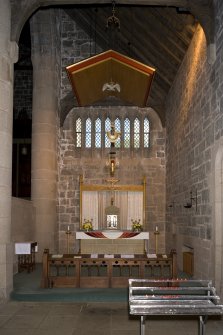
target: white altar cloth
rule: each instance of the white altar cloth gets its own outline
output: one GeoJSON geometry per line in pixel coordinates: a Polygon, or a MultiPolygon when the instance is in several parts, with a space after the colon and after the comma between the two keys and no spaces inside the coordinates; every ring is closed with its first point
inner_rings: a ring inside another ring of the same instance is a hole
{"type": "Polygon", "coordinates": [[[76,239],[96,239],[94,238],[103,239],[101,238],[108,239],[119,239],[117,238],[131,239],[148,240],[149,238],[149,232],[143,232],[135,233],[131,231],[110,231],[106,230],[107,231],[100,231],[83,232],[85,231],[76,232],[76,239]]]}
{"type": "Polygon", "coordinates": [[[35,252],[39,251],[37,250],[38,247],[36,242],[31,241],[29,242],[16,242],[15,245],[15,253],[16,255],[27,254],[31,254],[32,249],[33,245],[35,248],[35,252]]]}

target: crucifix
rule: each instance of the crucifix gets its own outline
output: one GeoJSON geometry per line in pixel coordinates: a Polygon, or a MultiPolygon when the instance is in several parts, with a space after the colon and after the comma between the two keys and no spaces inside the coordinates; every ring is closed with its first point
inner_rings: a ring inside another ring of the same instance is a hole
{"type": "Polygon", "coordinates": [[[111,184],[110,188],[113,190],[115,189],[115,184],[121,180],[118,180],[120,179],[110,178],[105,180],[106,182],[111,184]]]}

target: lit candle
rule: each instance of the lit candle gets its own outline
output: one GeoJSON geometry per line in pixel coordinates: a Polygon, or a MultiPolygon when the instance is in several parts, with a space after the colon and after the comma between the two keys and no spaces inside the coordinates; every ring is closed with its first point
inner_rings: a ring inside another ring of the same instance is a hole
{"type": "Polygon", "coordinates": [[[68,224],[68,232],[70,230],[70,226],[68,224]]]}
{"type": "Polygon", "coordinates": [[[158,226],[156,226],[156,231],[158,231],[158,226]]]}

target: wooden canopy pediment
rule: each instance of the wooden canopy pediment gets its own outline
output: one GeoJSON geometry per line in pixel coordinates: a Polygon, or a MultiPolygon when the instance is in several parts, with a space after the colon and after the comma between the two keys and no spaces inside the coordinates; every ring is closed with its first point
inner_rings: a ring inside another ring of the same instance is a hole
{"type": "Polygon", "coordinates": [[[88,106],[105,99],[110,96],[113,96],[132,105],[143,107],[146,105],[155,71],[156,70],[146,65],[112,50],[107,51],[99,54],[66,67],[66,70],[72,86],[73,91],[77,99],[79,106],[88,106]]]}

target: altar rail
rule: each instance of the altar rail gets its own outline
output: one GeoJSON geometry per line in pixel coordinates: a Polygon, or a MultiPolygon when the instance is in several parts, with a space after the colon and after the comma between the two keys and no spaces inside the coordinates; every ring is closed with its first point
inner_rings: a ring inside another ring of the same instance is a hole
{"type": "Polygon", "coordinates": [[[49,250],[45,249],[43,256],[43,270],[41,284],[41,288],[66,287],[97,288],[128,287],[128,279],[133,277],[136,278],[177,278],[177,273],[176,254],[174,250],[168,255],[123,255],[86,255],[80,254],[76,255],[72,254],[62,255],[55,255],[49,254],[49,250]]]}

